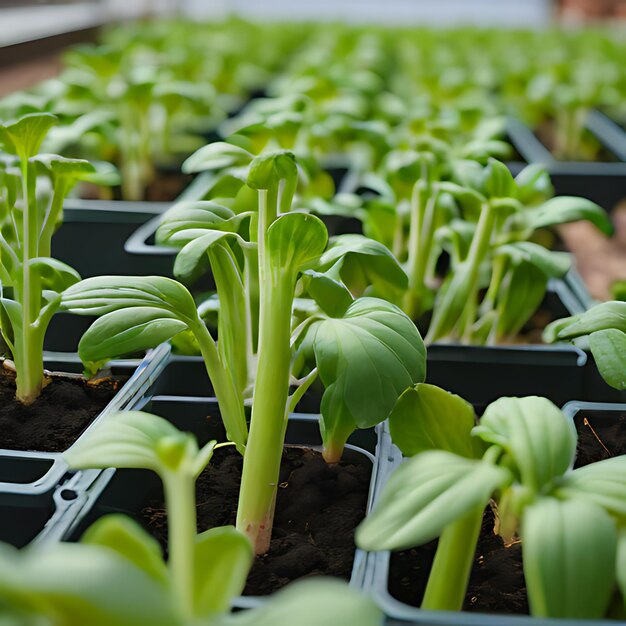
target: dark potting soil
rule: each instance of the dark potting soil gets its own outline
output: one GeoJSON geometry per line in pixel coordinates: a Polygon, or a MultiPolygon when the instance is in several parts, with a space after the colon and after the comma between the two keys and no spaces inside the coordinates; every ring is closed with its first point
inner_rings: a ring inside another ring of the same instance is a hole
{"type": "MultiPolygon", "coordinates": [[[[494,514],[489,506],[485,512],[463,610],[472,612],[528,614],[528,606],[523,569],[521,543],[506,546],[500,536],[494,533],[494,514]]],[[[617,415],[613,412],[610,417],[590,414],[578,414],[575,421],[579,437],[575,467],[579,467],[608,458],[626,453],[626,412],[617,415]]],[[[388,589],[393,597],[411,606],[420,607],[437,546],[437,539],[418,548],[392,553],[389,572],[388,589]]]]}
{"type": "MultiPolygon", "coordinates": [[[[327,465],[319,452],[306,448],[286,447],[283,454],[272,539],[269,552],[256,558],[243,595],[266,595],[274,592],[295,579],[313,575],[328,575],[349,580],[352,569],[355,549],[354,530],[365,514],[371,473],[371,466],[368,460],[343,462],[335,466],[327,465]]],[[[217,449],[211,462],[198,479],[196,493],[199,532],[218,526],[234,524],[242,469],[242,458],[232,447],[217,449]]],[[[167,523],[162,497],[141,511],[144,523],[165,549],[167,538],[167,523]]]]}
{"type": "Polygon", "coordinates": [[[626,412],[617,413],[613,412],[605,415],[589,413],[578,413],[575,418],[576,427],[579,434],[575,467],[581,467],[602,460],[626,454],[626,412]]]}
{"type": "MultiPolygon", "coordinates": [[[[485,512],[463,610],[475,612],[528,614],[528,607],[522,563],[521,544],[517,543],[505,548],[502,538],[494,533],[494,514],[489,506],[485,512]]],[[[422,601],[438,542],[435,540],[418,548],[392,553],[389,574],[389,591],[393,597],[409,605],[419,607],[422,601]]]]}
{"type": "Polygon", "coordinates": [[[7,370],[0,372],[0,431],[2,435],[1,447],[13,450],[51,452],[61,452],[66,450],[89,424],[104,408],[118,391],[120,380],[108,378],[102,379],[96,384],[88,382],[82,379],[51,377],[39,397],[33,404],[26,406],[15,400],[15,376],[7,370]]]}

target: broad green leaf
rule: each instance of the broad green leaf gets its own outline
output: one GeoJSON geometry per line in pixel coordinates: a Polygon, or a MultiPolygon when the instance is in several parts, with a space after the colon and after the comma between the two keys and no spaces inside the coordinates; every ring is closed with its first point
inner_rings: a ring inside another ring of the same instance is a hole
{"type": "Polygon", "coordinates": [[[511,217],[503,230],[514,230],[520,226],[532,232],[537,229],[582,220],[588,220],[604,233],[608,235],[612,234],[613,227],[605,211],[599,206],[591,201],[584,198],[577,197],[561,196],[549,200],[537,207],[528,209],[511,217]]]}
{"type": "Polygon", "coordinates": [[[20,552],[2,544],[0,551],[0,596],[10,605],[55,619],[62,616],[64,626],[155,626],[172,626],[180,624],[168,589],[130,562],[113,551],[100,546],[70,543],[53,543],[41,548],[30,548],[20,552]]]}
{"type": "Polygon", "coordinates": [[[79,180],[87,176],[95,173],[95,167],[88,161],[81,159],[72,159],[53,154],[40,154],[32,159],[47,168],[57,178],[61,178],[79,180]]]}
{"type": "Polygon", "coordinates": [[[487,198],[507,198],[513,196],[516,190],[516,186],[515,181],[508,167],[503,163],[490,157],[488,164],[483,173],[483,189],[487,198]]]}
{"type": "Polygon", "coordinates": [[[618,456],[590,464],[568,473],[559,484],[554,495],[560,499],[581,499],[592,502],[604,508],[612,515],[626,521],[626,456],[618,456]]]}
{"type": "Polygon", "coordinates": [[[477,191],[469,187],[450,182],[445,181],[437,184],[440,190],[449,194],[456,200],[465,214],[469,217],[480,214],[480,211],[485,201],[484,196],[477,191]]]}
{"type": "Polygon", "coordinates": [[[408,317],[397,307],[385,301],[374,298],[361,298],[352,303],[343,317],[323,320],[315,326],[313,344],[319,375],[326,389],[322,402],[322,413],[325,421],[328,407],[338,400],[347,410],[361,428],[370,427],[387,418],[398,398],[408,387],[425,379],[425,349],[418,331],[408,317]]]}
{"type": "MultiPolygon", "coordinates": [[[[164,213],[156,233],[156,244],[172,244],[172,236],[178,232],[193,229],[222,230],[234,232],[238,225],[232,210],[210,201],[188,201],[178,203],[164,213]]],[[[179,247],[181,242],[176,242],[179,247]]]]}
{"type": "Polygon", "coordinates": [[[548,172],[542,165],[536,164],[531,164],[526,167],[516,176],[515,181],[518,189],[517,194],[518,199],[525,205],[535,204],[546,200],[554,195],[554,189],[548,172]]]}
{"type": "Polygon", "coordinates": [[[203,532],[196,538],[194,569],[194,602],[196,615],[203,617],[228,611],[233,598],[242,593],[253,559],[252,547],[248,538],[232,526],[223,526],[203,532]]]}
{"type": "Polygon", "coordinates": [[[42,289],[47,289],[59,293],[80,281],[81,277],[75,270],[68,265],[51,257],[38,257],[29,260],[29,267],[40,277],[42,289]]]}
{"type": "Polygon", "coordinates": [[[195,152],[182,164],[182,171],[186,174],[193,174],[210,170],[216,170],[223,169],[227,167],[235,167],[248,164],[253,159],[253,155],[246,150],[232,144],[221,141],[215,141],[195,152]]]}
{"type": "Polygon", "coordinates": [[[571,266],[571,255],[567,253],[551,251],[540,245],[531,242],[523,241],[498,246],[494,251],[494,255],[508,255],[516,264],[524,261],[533,265],[539,269],[549,278],[559,278],[565,275],[571,266]]]}
{"type": "Polygon", "coordinates": [[[548,279],[542,269],[524,260],[519,260],[508,271],[506,277],[501,286],[497,299],[497,339],[500,340],[515,336],[524,326],[539,307],[546,294],[548,279]]]}
{"type": "Polygon", "coordinates": [[[250,165],[247,181],[248,186],[254,189],[267,189],[274,188],[280,180],[292,180],[297,178],[297,167],[294,153],[284,150],[273,152],[263,153],[255,157],[250,165]]]}
{"type": "Polygon", "coordinates": [[[611,386],[619,390],[626,390],[626,333],[616,329],[607,329],[594,332],[589,336],[589,345],[599,371],[603,379],[611,386]]]}
{"type": "Polygon", "coordinates": [[[554,480],[562,476],[573,464],[576,448],[577,435],[573,422],[568,418],[551,402],[545,398],[531,396],[522,398],[500,398],[488,406],[474,433],[486,442],[500,446],[510,457],[518,471],[523,485],[537,492],[551,485],[554,480]]]}
{"type": "Polygon", "coordinates": [[[306,270],[303,274],[303,282],[308,293],[315,301],[325,313],[331,317],[342,317],[350,305],[354,300],[350,292],[342,282],[332,276],[330,271],[323,273],[317,272],[313,270],[306,270]]]}
{"type": "Polygon", "coordinates": [[[110,514],[99,519],[90,526],[80,539],[83,544],[96,545],[111,549],[164,586],[168,585],[168,574],[160,544],[136,522],[130,517],[120,514],[110,514]]]}
{"type": "Polygon", "coordinates": [[[58,118],[52,114],[43,112],[45,113],[33,113],[25,115],[18,119],[4,124],[0,124],[0,143],[4,144],[4,147],[6,151],[19,155],[21,159],[27,159],[36,155],[43,140],[51,127],[58,123],[58,118]]]}
{"type": "Polygon", "coordinates": [[[139,306],[110,312],[97,319],[82,336],[78,348],[78,354],[84,363],[96,363],[132,354],[136,352],[155,347],[188,328],[187,323],[179,318],[175,314],[156,307],[148,307],[139,306]]]}
{"type": "Polygon", "coordinates": [[[381,611],[369,597],[342,582],[329,578],[318,578],[292,583],[284,590],[273,595],[269,601],[259,608],[222,616],[216,620],[215,626],[321,626],[380,626],[383,616],[381,611]]]}
{"type": "Polygon", "coordinates": [[[226,245],[227,239],[236,240],[242,239],[234,233],[225,232],[217,230],[213,231],[208,230],[194,231],[180,231],[169,241],[173,241],[179,237],[185,238],[189,235],[189,240],[177,255],[175,261],[173,271],[174,275],[182,281],[188,284],[194,283],[197,279],[208,271],[210,264],[208,253],[213,246],[220,245],[226,245]],[[195,239],[193,233],[197,232],[204,233],[195,239]]]}
{"type": "Polygon", "coordinates": [[[137,468],[153,470],[162,477],[168,472],[184,472],[195,478],[210,461],[216,441],[211,441],[199,451],[195,436],[180,431],[164,418],[138,411],[127,411],[107,418],[85,433],[63,456],[70,467],[78,469],[118,467],[119,468],[137,468]]]}
{"type": "Polygon", "coordinates": [[[138,277],[134,276],[101,276],[82,280],[65,291],[62,300],[62,309],[80,315],[102,315],[120,309],[135,307],[154,307],[178,314],[183,318],[196,320],[197,310],[193,298],[187,289],[177,281],[167,278],[155,276],[138,277]]]}
{"type": "Polygon", "coordinates": [[[486,506],[494,492],[510,482],[512,476],[506,469],[481,461],[468,459],[446,451],[430,449],[404,462],[393,474],[384,488],[373,510],[356,530],[356,545],[366,550],[396,550],[419,546],[439,536],[445,527],[477,508],[486,506]]]}
{"type": "Polygon", "coordinates": [[[617,538],[615,523],[603,509],[592,503],[581,500],[561,501],[551,498],[542,498],[525,510],[522,523],[522,544],[524,572],[531,612],[534,617],[581,619],[600,619],[604,617],[612,595],[615,581],[617,538]]]}
{"type": "Polygon", "coordinates": [[[408,286],[408,279],[404,271],[390,251],[381,243],[358,234],[349,234],[332,237],[329,241],[329,246],[319,260],[319,268],[322,272],[334,265],[338,260],[343,259],[344,268],[349,264],[354,264],[371,279],[385,282],[397,288],[404,289],[408,286]]]}
{"type": "Polygon", "coordinates": [[[317,262],[325,249],[328,239],[327,231],[322,221],[315,216],[303,213],[293,212],[282,215],[271,224],[266,233],[267,245],[267,251],[271,258],[272,265],[282,271],[297,272],[309,268],[317,262]]]}
{"type": "Polygon", "coordinates": [[[611,329],[616,329],[626,333],[626,302],[612,301],[598,304],[582,314],[561,320],[555,322],[546,328],[545,333],[546,338],[551,341],[572,339],[589,334],[596,331],[611,329]]]}
{"type": "Polygon", "coordinates": [[[470,434],[476,422],[473,406],[460,397],[433,385],[423,383],[419,383],[403,392],[389,417],[389,428],[393,441],[401,450],[405,457],[411,457],[427,450],[444,450],[469,458],[480,458],[483,448],[480,441],[470,434]]]}

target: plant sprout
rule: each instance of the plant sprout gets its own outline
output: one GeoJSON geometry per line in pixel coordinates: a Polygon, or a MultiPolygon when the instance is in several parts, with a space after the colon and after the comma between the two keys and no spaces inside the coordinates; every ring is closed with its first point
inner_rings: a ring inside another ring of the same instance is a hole
{"type": "Polygon", "coordinates": [[[491,502],[497,519],[496,531],[507,541],[521,538],[524,569],[531,612],[536,617],[592,619],[603,617],[608,609],[615,581],[626,598],[623,551],[625,535],[622,531],[626,498],[626,456],[616,457],[573,470],[577,438],[573,422],[546,398],[501,398],[488,406],[477,427],[471,406],[459,398],[431,385],[417,385],[403,394],[390,418],[391,436],[409,458],[392,474],[375,508],[357,530],[357,545],[367,550],[402,549],[419,546],[439,536],[438,546],[422,604],[422,609],[458,611],[462,608],[485,507],[491,502]]]}
{"type": "Polygon", "coordinates": [[[63,290],[81,279],[78,273],[67,265],[51,257],[51,238],[62,216],[63,201],[77,181],[94,176],[95,169],[86,161],[64,158],[60,156],[38,153],[40,145],[48,131],[58,120],[48,113],[26,115],[17,120],[0,125],[0,143],[6,152],[0,156],[0,278],[2,282],[0,321],[2,335],[14,361],[17,375],[17,400],[30,405],[38,396],[43,386],[43,347],[44,335],[52,317],[59,307],[63,290]]]}

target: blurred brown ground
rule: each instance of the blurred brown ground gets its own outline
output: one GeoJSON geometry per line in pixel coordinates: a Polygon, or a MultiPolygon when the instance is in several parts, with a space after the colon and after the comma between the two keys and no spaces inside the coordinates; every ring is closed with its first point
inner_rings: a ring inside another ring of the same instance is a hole
{"type": "Polygon", "coordinates": [[[614,210],[613,219],[615,227],[615,235],[609,239],[601,233],[593,226],[586,222],[573,223],[559,227],[559,233],[566,245],[574,254],[578,270],[585,281],[592,296],[597,299],[606,300],[611,298],[611,285],[618,280],[626,280],[626,200],[614,210]]]}

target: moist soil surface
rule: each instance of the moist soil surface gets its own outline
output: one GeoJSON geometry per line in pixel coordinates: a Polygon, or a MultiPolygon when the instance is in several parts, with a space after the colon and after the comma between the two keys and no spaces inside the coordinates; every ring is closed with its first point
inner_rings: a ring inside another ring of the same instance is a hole
{"type": "MultiPolygon", "coordinates": [[[[494,514],[489,506],[485,511],[471,575],[463,607],[463,611],[508,614],[528,614],[528,604],[523,571],[521,543],[505,546],[501,537],[493,533],[494,523],[494,514]]],[[[600,414],[578,415],[576,421],[579,438],[575,467],[579,467],[611,457],[626,453],[626,411],[616,417],[614,412],[610,419],[600,414]]],[[[437,539],[418,548],[392,553],[389,572],[388,588],[391,595],[405,604],[417,607],[421,604],[437,545],[437,539]]]]}
{"type": "Polygon", "coordinates": [[[0,432],[2,432],[2,447],[13,450],[51,452],[64,452],[104,408],[117,392],[121,381],[108,378],[94,384],[79,378],[63,378],[55,375],[49,379],[40,396],[33,404],[26,406],[15,400],[15,376],[9,372],[3,370],[0,374],[0,432]]]}
{"type": "MultiPolygon", "coordinates": [[[[332,466],[327,465],[319,452],[308,448],[286,447],[283,453],[272,540],[269,552],[256,558],[243,595],[266,595],[274,592],[295,579],[313,575],[328,575],[348,580],[352,571],[355,547],[353,531],[365,515],[372,466],[365,456],[332,466]]],[[[197,508],[199,532],[218,526],[234,524],[242,469],[242,457],[231,447],[219,448],[197,482],[197,508]]],[[[142,510],[143,522],[165,549],[167,538],[167,524],[162,496],[142,510]]]]}

